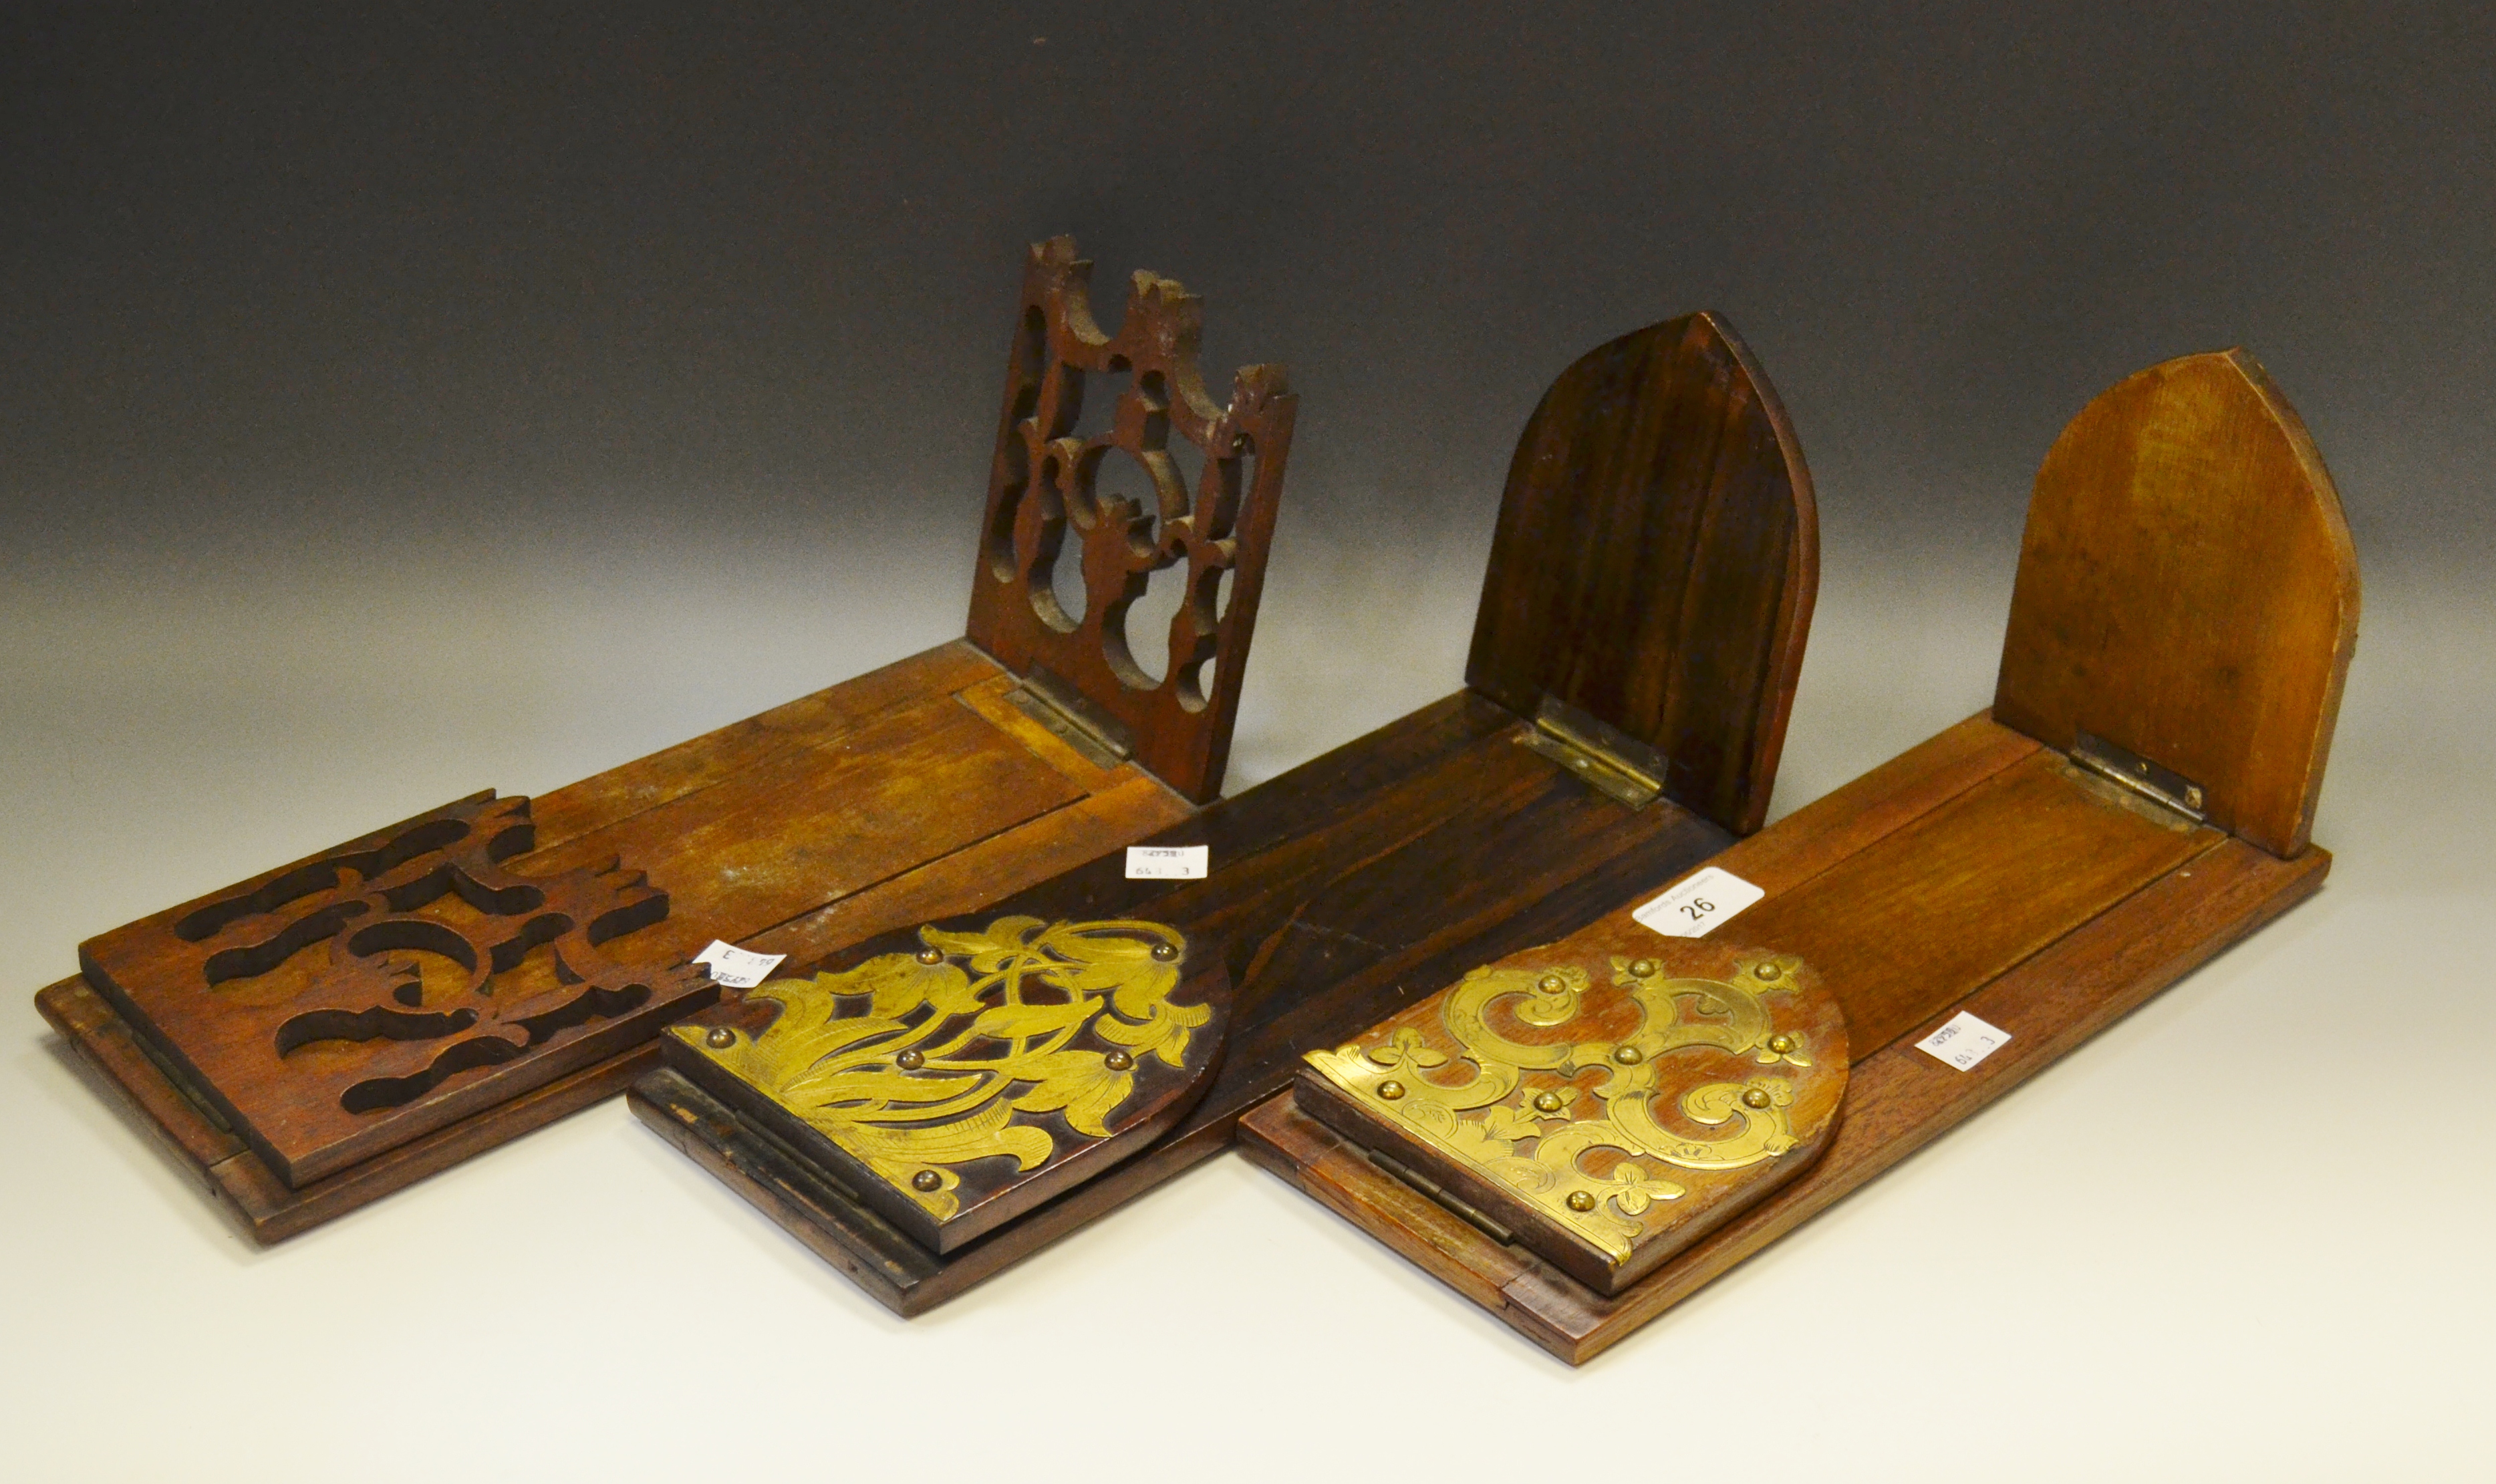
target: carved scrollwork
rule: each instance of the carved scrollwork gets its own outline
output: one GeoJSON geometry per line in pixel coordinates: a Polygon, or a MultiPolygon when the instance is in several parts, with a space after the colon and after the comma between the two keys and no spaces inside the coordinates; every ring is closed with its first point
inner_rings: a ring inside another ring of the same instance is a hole
{"type": "Polygon", "coordinates": [[[505,1079],[521,1091],[620,1038],[639,1038],[635,1026],[698,1008],[716,995],[705,973],[668,954],[609,954],[669,914],[667,895],[616,862],[536,877],[508,870],[535,842],[528,799],[484,795],[455,803],[216,896],[101,936],[80,949],[89,982],[120,1007],[170,1065],[183,1065],[235,1115],[242,1130],[289,1180],[300,1184],[457,1116],[435,1097],[463,1097],[486,1079],[505,1079]]]}
{"type": "Polygon", "coordinates": [[[1006,915],[976,932],[921,928],[920,952],[880,954],[844,971],[765,982],[748,994],[779,1007],[763,1029],[677,1027],[676,1039],[832,1142],[938,1221],[952,1219],[961,1204],[962,1165],[1001,1157],[1027,1172],[1075,1145],[1108,1139],[1153,1061],[1171,1071],[1202,1068],[1210,1006],[1175,1002],[1186,940],[1166,925],[1137,920],[1056,922],[1006,915]]]}
{"type": "Polygon", "coordinates": [[[1136,758],[1192,798],[1210,798],[1219,786],[1296,406],[1280,366],[1251,366],[1238,371],[1228,406],[1214,401],[1198,371],[1201,302],[1171,280],[1137,272],[1116,335],[1101,330],[1089,306],[1089,263],[1077,259],[1070,237],[1032,247],[990,485],[968,635],[1016,673],[1044,669],[1133,731],[1136,758]],[[1176,582],[1181,590],[1165,635],[1133,633],[1130,615],[1155,582],[1176,582]],[[1074,542],[1084,595],[1070,605],[1051,577],[1074,542]],[[1098,403],[1100,380],[1125,380],[1098,427],[1085,430],[1087,396],[1098,403]],[[1139,656],[1158,643],[1169,658],[1157,676],[1139,656]],[[1144,492],[1139,500],[1106,492],[1114,476],[1144,492]]]}
{"type": "Polygon", "coordinates": [[[1767,1068],[1813,1067],[1813,1032],[1780,1020],[1773,1004],[1797,987],[1798,961],[1769,952],[1744,951],[1725,974],[1677,974],[1654,959],[1613,955],[1603,986],[1580,965],[1559,962],[1480,968],[1436,999],[1435,1029],[1419,1009],[1385,1025],[1363,1041],[1305,1058],[1314,1070],[1362,1107],[1456,1164],[1478,1172],[1621,1263],[1650,1227],[1649,1210],[1688,1193],[1670,1170],[1731,1171],[1776,1159],[1798,1143],[1788,1113],[1796,1104],[1797,1083],[1767,1068]],[[1728,1060],[1757,1070],[1728,1076],[1728,1060]],[[1673,1108],[1683,1129],[1659,1113],[1673,1108]]]}

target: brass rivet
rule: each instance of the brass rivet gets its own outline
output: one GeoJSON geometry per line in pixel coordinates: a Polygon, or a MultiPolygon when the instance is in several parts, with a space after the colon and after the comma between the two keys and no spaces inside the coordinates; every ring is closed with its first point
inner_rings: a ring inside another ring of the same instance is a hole
{"type": "Polygon", "coordinates": [[[916,1070],[924,1066],[924,1053],[915,1049],[901,1051],[895,1058],[895,1065],[903,1070],[916,1070]]]}
{"type": "Polygon", "coordinates": [[[1638,959],[1629,966],[1630,974],[1637,977],[1645,977],[1655,973],[1657,966],[1652,959],[1638,959]]]}
{"type": "Polygon", "coordinates": [[[1595,1197],[1587,1191],[1577,1190],[1570,1193],[1566,1198],[1566,1204],[1571,1210],[1581,1213],[1593,1211],[1596,1203],[1595,1197]]]}
{"type": "Polygon", "coordinates": [[[1536,1096],[1533,1100],[1534,1107],[1544,1113],[1556,1113],[1563,1107],[1563,1100],[1555,1092],[1545,1091],[1536,1096]]]}
{"type": "Polygon", "coordinates": [[[1744,1092],[1741,1100],[1745,1106],[1755,1109],[1766,1108],[1771,1102],[1770,1095],[1761,1089],[1753,1088],[1744,1092]]]}
{"type": "Polygon", "coordinates": [[[1166,943],[1154,944],[1150,951],[1153,958],[1164,963],[1177,959],[1180,951],[1176,945],[1166,943]]]}
{"type": "Polygon", "coordinates": [[[942,962],[944,955],[940,948],[930,945],[921,948],[917,954],[918,962],[928,965],[934,965],[942,962]]]}
{"type": "Polygon", "coordinates": [[[1635,1045],[1621,1045],[1612,1053],[1613,1059],[1621,1065],[1634,1065],[1642,1060],[1642,1054],[1635,1045]]]}
{"type": "Polygon", "coordinates": [[[1755,975],[1763,980],[1773,980],[1781,977],[1781,969],[1773,963],[1762,963],[1754,969],[1755,975]]]}
{"type": "Polygon", "coordinates": [[[706,1046],[716,1049],[725,1049],[733,1045],[735,1040],[735,1033],[731,1028],[719,1027],[708,1032],[704,1038],[706,1046]]]}
{"type": "Polygon", "coordinates": [[[1112,1071],[1125,1071],[1134,1066],[1134,1060],[1131,1054],[1122,1050],[1113,1050],[1105,1057],[1105,1065],[1112,1071]]]}
{"type": "Polygon", "coordinates": [[[921,1169],[911,1178],[914,1189],[923,1192],[931,1192],[939,1189],[942,1183],[941,1177],[933,1170],[921,1169]]]}
{"type": "Polygon", "coordinates": [[[1400,1082],[1393,1079],[1388,1079],[1379,1083],[1376,1090],[1379,1097],[1387,1100],[1394,1100],[1403,1097],[1406,1090],[1400,1082]]]}
{"type": "Polygon", "coordinates": [[[1770,1037],[1767,1043],[1768,1049],[1779,1054],[1789,1053],[1794,1050],[1797,1043],[1793,1036],[1782,1034],[1778,1034],[1770,1037]]]}
{"type": "Polygon", "coordinates": [[[1546,995],[1562,993],[1567,987],[1567,982],[1564,977],[1557,974],[1546,974],[1538,980],[1538,990],[1546,995]]]}

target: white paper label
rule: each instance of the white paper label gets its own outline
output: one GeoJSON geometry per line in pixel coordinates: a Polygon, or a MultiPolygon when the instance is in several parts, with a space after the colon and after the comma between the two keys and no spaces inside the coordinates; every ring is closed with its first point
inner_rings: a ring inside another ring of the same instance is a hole
{"type": "Polygon", "coordinates": [[[1970,1013],[1963,1011],[1915,1044],[1921,1050],[1961,1070],[1972,1068],[2012,1038],[2011,1034],[1989,1024],[1970,1013]]]}
{"type": "Polygon", "coordinates": [[[706,966],[714,982],[727,987],[751,988],[762,983],[787,956],[761,954],[738,948],[722,941],[714,940],[691,961],[706,966]]]}
{"type": "Polygon", "coordinates": [[[1763,899],[1764,889],[1722,869],[1710,865],[1633,912],[1634,920],[1666,937],[1693,939],[1702,937],[1724,921],[1763,899]]]}
{"type": "Polygon", "coordinates": [[[1209,866],[1209,846],[1199,845],[1187,847],[1129,847],[1126,851],[1126,878],[1132,880],[1201,880],[1207,877],[1209,866]]]}

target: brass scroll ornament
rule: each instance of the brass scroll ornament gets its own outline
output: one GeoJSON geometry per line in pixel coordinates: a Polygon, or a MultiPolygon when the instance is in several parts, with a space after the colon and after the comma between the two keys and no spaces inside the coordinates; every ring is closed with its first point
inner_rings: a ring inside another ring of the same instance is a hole
{"type": "Polygon", "coordinates": [[[1763,998],[1793,985],[1798,960],[1746,953],[1727,978],[1672,977],[1652,960],[1611,957],[1611,974],[1639,1012],[1638,1028],[1621,1038],[1526,1043],[1499,1034],[1485,1017],[1495,1004],[1520,999],[1513,1016],[1527,1027],[1559,1027],[1576,1018],[1590,976],[1579,967],[1476,969],[1444,998],[1440,1018],[1473,1067],[1462,1083],[1431,1080],[1451,1060],[1407,1024],[1375,1044],[1312,1053],[1306,1061],[1343,1092],[1454,1160],[1487,1173],[1620,1262],[1628,1259],[1649,1205],[1681,1197],[1687,1190],[1637,1159],[1698,1170],[1729,1170],[1773,1159],[1797,1144],[1787,1118],[1796,1091],[1787,1078],[1766,1075],[1689,1086],[1678,1098],[1682,1114],[1706,1128],[1739,1123],[1721,1139],[1685,1138],[1657,1122],[1651,1099],[1666,1095],[1670,1052],[1705,1046],[1769,1067],[1809,1067],[1813,1060],[1801,1033],[1775,1029],[1763,998]],[[1590,1090],[1603,1111],[1579,1116],[1588,1091],[1576,1084],[1596,1068],[1604,1075],[1590,1090]],[[1615,1153],[1596,1173],[1580,1162],[1597,1150],[1615,1153]]]}
{"type": "Polygon", "coordinates": [[[1160,923],[1119,920],[1045,924],[1032,917],[1007,915],[977,934],[921,928],[922,950],[876,956],[843,972],[765,982],[748,996],[777,1002],[782,1010],[764,1032],[677,1030],[688,1043],[832,1140],[943,1221],[956,1214],[959,1177],[950,1165],[1004,1155],[1028,1171],[1051,1158],[1056,1139],[1047,1128],[1017,1117],[1057,1112],[1076,1134],[1095,1139],[1110,1136],[1106,1120],[1133,1094],[1137,1060],[1149,1055],[1179,1068],[1194,1030],[1210,1019],[1210,1006],[1170,1004],[1184,958],[1184,939],[1160,923]],[[1087,1030],[1108,1051],[1071,1045],[1087,1030]]]}

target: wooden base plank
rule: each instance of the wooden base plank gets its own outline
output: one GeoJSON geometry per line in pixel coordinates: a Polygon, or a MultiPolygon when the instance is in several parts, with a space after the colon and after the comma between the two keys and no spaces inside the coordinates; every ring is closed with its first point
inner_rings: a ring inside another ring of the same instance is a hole
{"type": "Polygon", "coordinates": [[[1290,1083],[1303,1051],[1334,1043],[1478,962],[1571,932],[1630,892],[1669,879],[1732,844],[1728,832],[1666,800],[1633,811],[1520,744],[1521,721],[1500,706],[1462,692],[1176,824],[1150,843],[1207,846],[1214,869],[1201,882],[1128,881],[1115,852],[994,905],[995,909],[1051,919],[1141,918],[1226,943],[1234,997],[1233,1024],[1212,1088],[1180,1125],[1141,1154],[941,1258],[916,1247],[846,1190],[837,1174],[808,1162],[764,1128],[671,1070],[644,1077],[630,1094],[634,1112],[898,1314],[921,1314],[1229,1146],[1238,1117],[1290,1083]]]}
{"type": "Polygon", "coordinates": [[[290,1188],[239,1139],[225,1131],[148,1057],[109,1005],[76,976],[38,992],[37,1006],[140,1125],[149,1130],[175,1164],[209,1192],[252,1240],[267,1246],[328,1221],[466,1159],[614,1096],[658,1064],[656,1045],[648,1041],[301,1189],[290,1188]]]}
{"type": "Polygon", "coordinates": [[[1261,1105],[1238,1126],[1242,1152],[1406,1255],[1565,1361],[1582,1363],[2063,1057],[2195,968],[2319,889],[2330,864],[2327,852],[2313,848],[2285,862],[2233,839],[2167,873],[2004,974],[1927,1012],[1919,1024],[1856,1062],[1838,1131],[1820,1162],[1620,1296],[1606,1299],[1512,1245],[1501,1244],[1370,1162],[1365,1152],[1300,1113],[1288,1094],[1261,1105]],[[1916,1048],[1914,1041],[1963,1008],[2012,1033],[2012,1040],[1972,1070],[1960,1072],[1916,1048]]]}
{"type": "MultiPolygon", "coordinates": [[[[957,640],[533,800],[539,848],[515,864],[546,873],[619,851],[676,898],[671,917],[633,937],[634,953],[680,959],[715,935],[762,951],[815,957],[913,920],[960,912],[1189,818],[1194,806],[1134,764],[1098,768],[1002,700],[1014,678],[975,648],[957,640]]],[[[179,1066],[80,975],[41,991],[38,1004],[120,1102],[263,1244],[284,1239],[619,1091],[657,1064],[651,1042],[625,1047],[533,1088],[456,1114],[434,1129],[293,1188],[197,1085],[186,1093],[179,1066]]],[[[483,1090],[457,1082],[440,1096],[475,1099],[483,1090]]]]}

